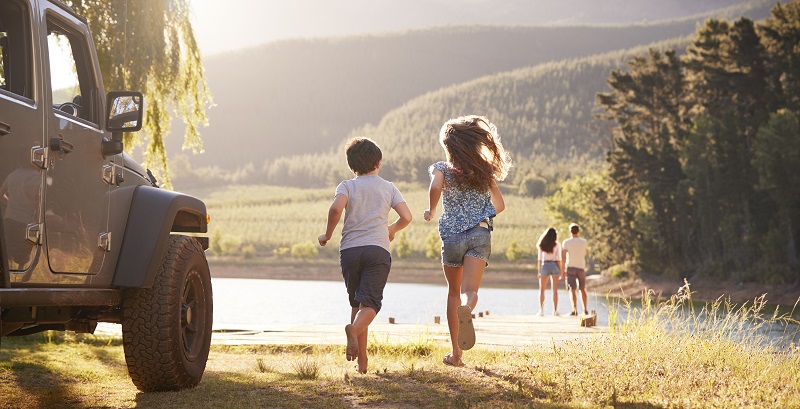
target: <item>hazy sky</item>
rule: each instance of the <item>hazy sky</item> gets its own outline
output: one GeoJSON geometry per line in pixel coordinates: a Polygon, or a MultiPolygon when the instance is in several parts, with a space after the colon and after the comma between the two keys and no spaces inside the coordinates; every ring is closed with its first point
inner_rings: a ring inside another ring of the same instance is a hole
{"type": "Polygon", "coordinates": [[[349,35],[423,28],[433,26],[478,24],[527,25],[575,23],[615,23],[648,20],[658,20],[687,15],[745,1],[741,0],[486,0],[220,0],[191,0],[196,40],[205,55],[252,46],[283,39],[349,35]]]}
{"type": "MultiPolygon", "coordinates": [[[[195,0],[191,3],[194,17],[195,35],[204,54],[212,54],[228,50],[246,47],[282,39],[349,35],[433,26],[443,24],[430,9],[423,12],[412,6],[418,1],[406,0],[231,0],[224,1],[195,0]]],[[[440,9],[442,5],[439,0],[429,0],[425,8],[440,9]]],[[[464,4],[480,3],[485,0],[465,0],[464,4]]]]}

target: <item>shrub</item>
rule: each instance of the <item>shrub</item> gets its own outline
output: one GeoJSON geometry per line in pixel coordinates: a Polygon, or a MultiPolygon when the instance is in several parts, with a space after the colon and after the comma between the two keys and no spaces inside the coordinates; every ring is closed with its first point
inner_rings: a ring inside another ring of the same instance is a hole
{"type": "Polygon", "coordinates": [[[251,259],[255,257],[256,253],[256,249],[254,245],[255,244],[249,243],[241,247],[241,256],[245,259],[251,259]]]}
{"type": "Polygon", "coordinates": [[[519,243],[515,240],[510,243],[510,244],[505,253],[507,259],[512,262],[521,260],[528,255],[528,253],[523,246],[519,245],[519,243]]]}
{"type": "Polygon", "coordinates": [[[215,228],[210,238],[209,243],[209,250],[215,255],[222,255],[222,249],[221,245],[222,239],[222,234],[219,228],[215,228]]]}
{"type": "Polygon", "coordinates": [[[297,258],[303,259],[312,257],[317,255],[318,251],[317,247],[313,243],[307,242],[293,244],[291,248],[291,253],[292,257],[297,258]]]}
{"type": "Polygon", "coordinates": [[[398,234],[394,243],[394,250],[398,258],[404,258],[409,256],[412,251],[411,244],[406,236],[404,231],[398,234]]]}
{"type": "Polygon", "coordinates": [[[219,241],[220,255],[234,255],[239,253],[242,245],[242,240],[237,237],[230,235],[223,235],[219,241]]]}
{"type": "Polygon", "coordinates": [[[636,274],[635,273],[632,267],[628,262],[624,264],[620,264],[610,267],[607,271],[609,275],[612,279],[622,279],[632,277],[636,274]]]}
{"type": "Polygon", "coordinates": [[[435,260],[439,259],[441,252],[441,244],[439,236],[438,231],[434,230],[428,234],[426,240],[426,244],[425,251],[426,257],[430,259],[435,260]]]}
{"type": "Polygon", "coordinates": [[[530,175],[521,181],[519,188],[519,194],[525,196],[537,197],[541,197],[545,195],[547,183],[545,179],[538,176],[530,175]]]}

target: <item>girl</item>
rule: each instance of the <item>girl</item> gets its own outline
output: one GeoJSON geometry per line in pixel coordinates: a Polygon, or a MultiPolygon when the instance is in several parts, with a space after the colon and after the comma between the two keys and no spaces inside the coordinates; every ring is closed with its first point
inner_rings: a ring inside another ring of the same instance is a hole
{"type": "Polygon", "coordinates": [[[545,294],[548,278],[551,278],[551,284],[553,296],[554,311],[552,315],[559,316],[557,309],[558,303],[558,296],[557,292],[559,280],[565,275],[563,269],[561,248],[557,241],[557,231],[553,228],[548,228],[540,237],[538,243],[538,257],[540,288],[540,308],[538,315],[543,317],[544,313],[545,294]]]}
{"type": "Polygon", "coordinates": [[[439,141],[445,152],[446,161],[437,162],[430,167],[429,208],[424,211],[424,220],[430,221],[441,197],[443,202],[443,212],[439,220],[438,230],[442,243],[441,258],[444,274],[448,284],[447,307],[447,318],[453,350],[442,359],[446,365],[463,366],[462,352],[471,348],[476,342],[471,312],[477,304],[479,286],[491,252],[491,233],[494,217],[505,209],[505,204],[496,182],[505,179],[511,166],[511,160],[501,143],[496,127],[484,117],[472,115],[449,120],[442,127],[439,136],[439,141]]]}

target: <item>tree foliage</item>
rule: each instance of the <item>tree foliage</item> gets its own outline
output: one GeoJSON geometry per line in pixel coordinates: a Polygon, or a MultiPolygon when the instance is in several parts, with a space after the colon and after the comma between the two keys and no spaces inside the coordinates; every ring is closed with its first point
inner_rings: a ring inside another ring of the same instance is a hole
{"type": "Polygon", "coordinates": [[[210,105],[211,96],[205,80],[201,56],[194,34],[190,19],[189,0],[62,0],[77,12],[88,19],[96,47],[102,75],[106,90],[140,90],[145,96],[144,141],[131,134],[126,135],[125,141],[128,149],[144,144],[144,156],[146,165],[155,167],[156,173],[163,177],[166,184],[170,185],[165,146],[165,139],[170,130],[170,124],[173,113],[183,120],[186,125],[183,147],[198,152],[204,150],[198,129],[207,123],[205,110],[210,105]]]}
{"type": "Polygon", "coordinates": [[[685,121],[683,117],[684,80],[677,55],[674,51],[660,52],[652,49],[647,57],[634,57],[629,64],[629,71],[613,71],[608,82],[614,92],[598,95],[599,104],[607,110],[605,117],[619,124],[614,133],[614,147],[609,153],[610,176],[619,188],[615,190],[628,201],[636,202],[646,197],[650,202],[661,236],[659,241],[661,255],[667,260],[676,260],[680,252],[679,233],[673,221],[677,214],[676,196],[679,183],[684,177],[678,157],[678,148],[685,136],[685,121]]]}
{"type": "Polygon", "coordinates": [[[393,249],[398,258],[405,258],[411,255],[412,251],[411,243],[404,232],[400,232],[397,236],[394,244],[393,249]]]}
{"type": "MultiPolygon", "coordinates": [[[[800,1],[774,6],[771,18],[758,25],[745,17],[733,22],[712,19],[699,29],[682,59],[673,52],[652,50],[647,57],[631,58],[627,70],[614,70],[607,81],[613,91],[597,95],[603,117],[615,122],[613,148],[608,152],[608,185],[594,192],[605,196],[606,208],[587,207],[580,214],[599,214],[602,230],[616,230],[628,225],[639,237],[632,245],[631,256],[657,270],[685,276],[704,271],[719,277],[762,280],[766,272],[771,283],[800,282],[797,258],[797,235],[800,230],[800,179],[795,175],[800,167],[800,128],[798,124],[800,84],[800,24],[800,1]]],[[[604,240],[609,247],[615,243],[610,236],[604,240]]]]}

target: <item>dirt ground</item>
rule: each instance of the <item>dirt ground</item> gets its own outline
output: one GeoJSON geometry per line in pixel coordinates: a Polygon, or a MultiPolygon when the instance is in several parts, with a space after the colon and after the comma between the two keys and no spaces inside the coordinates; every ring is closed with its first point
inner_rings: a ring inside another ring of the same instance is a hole
{"type": "MultiPolygon", "coordinates": [[[[272,260],[244,263],[236,261],[231,262],[211,259],[210,264],[213,278],[245,278],[336,281],[341,280],[339,266],[331,262],[276,262],[272,260]]],[[[750,302],[764,294],[768,305],[795,306],[800,299],[800,286],[768,286],[752,283],[742,283],[703,279],[689,280],[694,301],[713,301],[721,297],[728,298],[736,304],[750,302]]],[[[587,290],[592,293],[633,298],[640,298],[644,291],[652,290],[663,298],[674,295],[683,284],[683,279],[651,276],[621,279],[613,279],[605,275],[595,274],[587,278],[587,290]]],[[[508,264],[496,263],[488,267],[482,281],[482,286],[504,288],[539,288],[534,266],[529,264],[508,264]]],[[[437,284],[444,284],[444,278],[439,265],[435,262],[395,260],[389,279],[390,282],[437,284]]]]}

